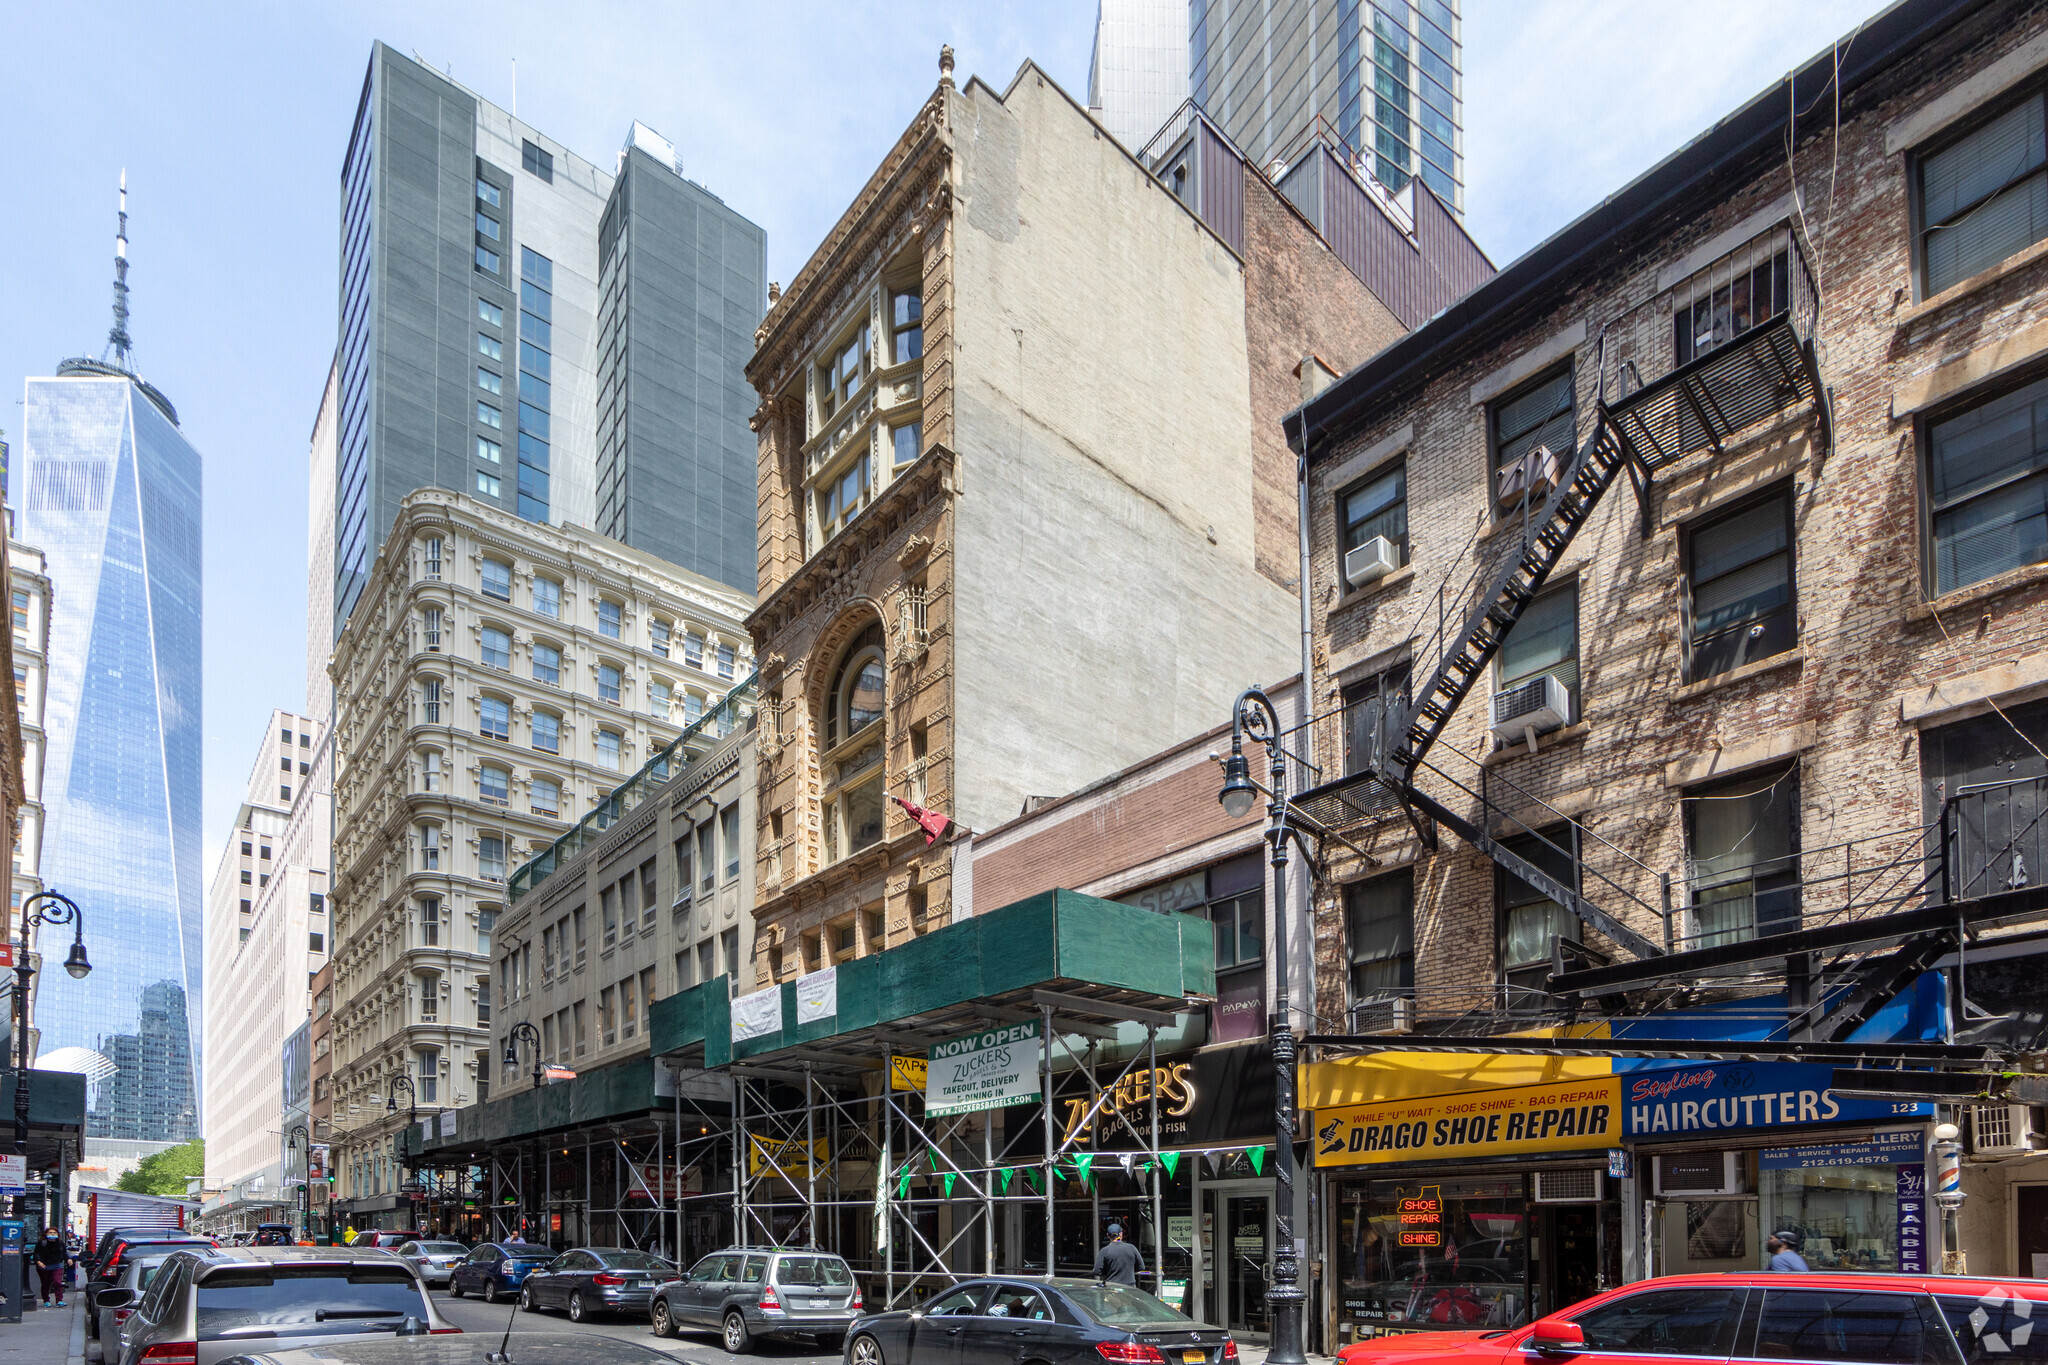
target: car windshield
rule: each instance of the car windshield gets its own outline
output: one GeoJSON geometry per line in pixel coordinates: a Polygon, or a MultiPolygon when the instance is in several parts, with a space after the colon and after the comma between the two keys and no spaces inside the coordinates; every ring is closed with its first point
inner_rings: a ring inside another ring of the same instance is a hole
{"type": "Polygon", "coordinates": [[[844,1262],[835,1257],[796,1256],[783,1258],[779,1266],[777,1280],[784,1286],[817,1286],[844,1287],[851,1284],[851,1276],[844,1262]]]}
{"type": "Polygon", "coordinates": [[[394,1266],[252,1266],[216,1271],[197,1284],[197,1333],[201,1339],[354,1332],[398,1326],[408,1316],[430,1321],[430,1311],[408,1267],[394,1266]]]}
{"type": "Polygon", "coordinates": [[[421,1254],[434,1255],[467,1254],[468,1249],[459,1243],[445,1242],[418,1243],[418,1249],[421,1254]]]}
{"type": "Polygon", "coordinates": [[[1067,1297],[1099,1322],[1119,1326],[1153,1323],[1188,1324],[1190,1320],[1151,1295],[1129,1287],[1112,1284],[1083,1286],[1060,1286],[1067,1297]]]}
{"type": "Polygon", "coordinates": [[[668,1262],[656,1256],[634,1251],[615,1251],[600,1253],[600,1259],[606,1267],[614,1269],[660,1271],[668,1271],[674,1268],[668,1262]]]}

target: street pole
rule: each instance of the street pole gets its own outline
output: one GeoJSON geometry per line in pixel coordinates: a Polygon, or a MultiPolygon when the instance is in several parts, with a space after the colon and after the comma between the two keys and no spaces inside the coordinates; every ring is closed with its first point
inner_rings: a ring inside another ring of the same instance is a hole
{"type": "MultiPolygon", "coordinates": [[[[14,1104],[14,1153],[26,1159],[28,1148],[30,1114],[29,991],[34,972],[29,960],[31,927],[43,924],[73,924],[74,941],[65,963],[66,972],[75,979],[83,979],[92,970],[82,940],[82,916],[77,904],[56,891],[44,891],[28,898],[21,908],[21,936],[15,948],[15,982],[14,1025],[16,1032],[16,1066],[14,1104]]],[[[16,1214],[25,1213],[26,1195],[17,1197],[16,1214]]]]}
{"type": "MultiPolygon", "coordinates": [[[[541,1053],[541,1036],[539,1030],[529,1021],[522,1020],[512,1024],[508,1030],[502,1057],[503,1073],[508,1084],[518,1069],[518,1045],[522,1040],[529,1044],[533,1057],[532,1086],[537,1093],[545,1081],[545,1063],[541,1053]]],[[[527,1180],[522,1178],[518,1195],[518,1205],[521,1219],[525,1218],[527,1180]]],[[[536,1132],[535,1152],[537,1165],[541,1157],[541,1150],[536,1132]]]]}
{"type": "Polygon", "coordinates": [[[310,1135],[305,1125],[294,1125],[288,1135],[288,1146],[293,1139],[297,1140],[302,1152],[299,1234],[301,1240],[311,1240],[310,1221],[310,1135]]]}
{"type": "Polygon", "coordinates": [[[1275,1111],[1275,1254],[1267,1296],[1270,1322],[1268,1365],[1305,1365],[1303,1346],[1304,1291],[1300,1288],[1294,1229],[1294,1127],[1297,1051],[1292,1029],[1289,981],[1287,884],[1288,839],[1298,836],[1288,826],[1289,805],[1285,792],[1285,755],[1280,744],[1281,725],[1275,706],[1262,690],[1253,687],[1240,695],[1233,710],[1232,752],[1225,766],[1225,785],[1219,797],[1228,816],[1248,815],[1256,796],[1242,747],[1246,734],[1266,745],[1270,761],[1268,795],[1270,858],[1273,874],[1273,948],[1275,955],[1275,1008],[1271,1042],[1274,1065],[1275,1111]]]}

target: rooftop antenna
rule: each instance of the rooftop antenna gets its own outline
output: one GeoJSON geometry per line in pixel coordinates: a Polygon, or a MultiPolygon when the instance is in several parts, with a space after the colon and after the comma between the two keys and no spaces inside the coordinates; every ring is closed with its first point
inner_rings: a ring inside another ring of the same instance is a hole
{"type": "Polygon", "coordinates": [[[116,277],[113,287],[113,323],[108,334],[108,345],[101,358],[103,363],[110,362],[129,372],[133,369],[131,353],[132,342],[128,327],[129,318],[127,273],[128,269],[127,246],[127,197],[125,167],[120,176],[115,264],[116,277]]]}

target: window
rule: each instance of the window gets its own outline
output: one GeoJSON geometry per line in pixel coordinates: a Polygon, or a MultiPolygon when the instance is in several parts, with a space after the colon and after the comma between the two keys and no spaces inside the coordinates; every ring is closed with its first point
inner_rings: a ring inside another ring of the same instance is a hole
{"type": "Polygon", "coordinates": [[[603,950],[609,951],[616,946],[618,934],[618,909],[613,888],[608,886],[601,889],[599,895],[603,950]]]}
{"type": "Polygon", "coordinates": [[[670,652],[669,647],[671,628],[668,623],[658,620],[650,620],[650,646],[657,655],[668,657],[670,652]]]}
{"type": "Polygon", "coordinates": [[[635,931],[637,920],[637,882],[633,873],[629,873],[617,883],[617,893],[620,912],[620,935],[622,939],[630,939],[635,931]]]}
{"type": "Polygon", "coordinates": [[[479,319],[493,326],[502,327],[504,320],[502,307],[486,299],[479,297],[477,301],[479,319]]]}
{"type": "Polygon", "coordinates": [[[441,791],[441,756],[439,752],[429,751],[422,755],[422,778],[423,790],[428,793],[435,793],[441,791]]]}
{"type": "Polygon", "coordinates": [[[532,676],[537,681],[556,686],[560,685],[561,655],[559,649],[553,646],[536,642],[531,648],[532,676]]]}
{"type": "Polygon", "coordinates": [[[872,333],[868,326],[863,325],[858,331],[841,343],[836,351],[820,367],[821,416],[829,418],[841,408],[857,390],[871,364],[872,333]]]}
{"type": "Polygon", "coordinates": [[[478,177],[475,182],[475,191],[477,199],[481,202],[492,207],[501,207],[501,194],[499,188],[478,177]]]}
{"type": "Polygon", "coordinates": [[[440,537],[429,537],[423,543],[423,572],[425,579],[438,580],[442,577],[442,559],[443,543],[440,537]]]}
{"type": "Polygon", "coordinates": [[[418,902],[418,922],[420,930],[420,941],[423,946],[439,946],[439,931],[441,920],[441,904],[437,897],[425,897],[418,902]]]}
{"type": "Polygon", "coordinates": [[[672,698],[672,689],[670,683],[658,679],[650,681],[649,689],[650,703],[649,708],[650,714],[664,721],[668,719],[672,698]]]}
{"type": "MultiPolygon", "coordinates": [[[[421,1050],[417,1055],[417,1100],[422,1103],[438,1103],[437,1085],[439,1066],[439,1052],[434,1050],[421,1050]]],[[[434,989],[429,982],[423,989],[434,989]]],[[[428,1000],[432,1001],[433,997],[429,995],[428,1000]]]]}
{"type": "Polygon", "coordinates": [[[479,353],[492,360],[502,360],[502,345],[498,340],[486,334],[478,333],[477,338],[477,345],[479,353]]]}
{"type": "Polygon", "coordinates": [[[741,968],[739,938],[739,931],[735,929],[726,929],[720,936],[725,972],[736,984],[741,978],[741,968]]]}
{"type": "Polygon", "coordinates": [[[2048,1332],[2037,1335],[2039,1319],[2035,1317],[2039,1303],[2008,1293],[1999,1296],[1942,1294],[1935,1299],[1962,1352],[1965,1365],[2034,1365],[2048,1358],[2048,1332]]]}
{"type": "Polygon", "coordinates": [[[1797,644],[1791,490],[1784,488],[1701,524],[1686,537],[1688,676],[1693,680],[1704,679],[1792,649],[1797,644]]]}
{"type": "Polygon", "coordinates": [[[506,671],[510,670],[510,636],[506,631],[486,626],[481,629],[480,636],[481,645],[480,660],[484,666],[506,671]]]}
{"type": "Polygon", "coordinates": [[[324,936],[321,931],[309,931],[308,942],[308,951],[315,953],[325,953],[324,936]]]}
{"type": "Polygon", "coordinates": [[[692,866],[692,848],[691,837],[686,833],[683,837],[676,839],[673,844],[676,873],[675,883],[677,890],[676,907],[680,908],[688,904],[692,896],[694,881],[692,866]]]}
{"type": "Polygon", "coordinates": [[[900,469],[916,461],[922,452],[922,436],[921,421],[913,421],[890,428],[890,434],[894,467],[900,469]]]}
{"type": "Polygon", "coordinates": [[[619,731],[608,729],[599,729],[596,733],[594,745],[597,765],[616,772],[620,768],[623,743],[623,738],[619,731]]]}
{"type": "Polygon", "coordinates": [[[865,629],[853,644],[834,681],[826,724],[826,744],[833,747],[860,734],[883,717],[886,675],[881,654],[881,631],[878,623],[865,629]]]}
{"type": "Polygon", "coordinates": [[[554,754],[560,752],[560,718],[553,713],[536,710],[533,714],[530,727],[532,747],[539,751],[554,754]]]}
{"type": "Polygon", "coordinates": [[[499,496],[501,484],[499,478],[479,470],[476,474],[476,492],[494,498],[499,496]]]}
{"type": "Polygon", "coordinates": [[[419,839],[421,854],[421,869],[427,871],[437,871],[440,867],[440,831],[438,826],[422,824],[419,828],[419,839]]]}
{"type": "MultiPolygon", "coordinates": [[[[480,400],[476,404],[477,420],[484,425],[496,429],[502,427],[502,418],[500,410],[495,406],[480,400]]],[[[497,457],[494,454],[491,458],[495,461],[497,457]]]]}
{"type": "Polygon", "coordinates": [[[240,882],[244,885],[249,885],[253,884],[253,871],[249,869],[243,869],[240,873],[240,882]]]}
{"type": "Polygon", "coordinates": [[[856,458],[853,464],[829,481],[818,485],[816,493],[817,521],[821,539],[830,539],[866,504],[869,487],[868,458],[863,454],[856,458]]]}
{"type": "Polygon", "coordinates": [[[479,699],[480,733],[485,737],[509,740],[509,703],[502,699],[485,696],[479,699]]]}
{"type": "Polygon", "coordinates": [[[892,294],[891,309],[892,363],[901,364],[922,356],[922,304],[920,295],[911,291],[892,294]]]}
{"type": "Polygon", "coordinates": [[[1649,1291],[1616,1299],[1576,1317],[1589,1350],[1633,1354],[1726,1357],[1732,1345],[1734,1322],[1731,1310],[1739,1301],[1739,1292],[1733,1289],[1692,1288],[1649,1291]]]}
{"type": "MultiPolygon", "coordinates": [[[[1499,960],[1502,979],[1510,988],[1509,1005],[1520,990],[1543,990],[1551,971],[1553,940],[1578,943],[1579,922],[1572,912],[1520,878],[1496,866],[1496,891],[1499,907],[1499,960]]],[[[1567,824],[1500,841],[1502,846],[1574,892],[1578,891],[1577,826],[1567,824]]]]}
{"type": "Polygon", "coordinates": [[[619,603],[606,599],[599,599],[597,603],[597,624],[600,635],[613,639],[621,639],[621,607],[619,603]]]}
{"type": "Polygon", "coordinates": [[[499,221],[480,210],[475,213],[475,229],[481,236],[497,242],[501,237],[501,227],[499,221]]]}
{"type": "Polygon", "coordinates": [[[597,671],[597,689],[600,699],[615,704],[619,703],[621,688],[621,674],[618,667],[608,664],[599,664],[597,671]]]}
{"type": "Polygon", "coordinates": [[[1408,989],[1414,986],[1413,871],[1404,871],[1396,874],[1346,886],[1345,896],[1351,1001],[1371,999],[1376,993],[1408,989]]]}
{"type": "MultiPolygon", "coordinates": [[[[497,910],[490,908],[479,909],[478,920],[476,953],[488,957],[491,952],[491,942],[495,924],[497,910]]],[[[487,987],[487,979],[483,982],[487,987]]]]}
{"type": "Polygon", "coordinates": [[[704,707],[704,699],[697,693],[691,692],[685,694],[684,703],[684,724],[689,725],[694,725],[702,718],[704,707]]]}
{"type": "Polygon", "coordinates": [[[500,836],[487,834],[480,836],[478,841],[479,875],[483,880],[496,882],[504,879],[506,850],[504,839],[500,836]]]}
{"type": "Polygon", "coordinates": [[[1799,820],[1797,762],[1687,791],[1684,798],[1693,940],[1687,947],[1710,947],[1797,928],[1800,915],[1798,882],[1799,820]]]}
{"type": "Polygon", "coordinates": [[[474,258],[476,269],[496,276],[501,273],[501,258],[498,253],[479,243],[475,246],[474,258]]]}
{"type": "Polygon", "coordinates": [[[684,658],[685,664],[702,669],[703,663],[704,637],[693,631],[686,633],[684,658]]]}
{"type": "Polygon", "coordinates": [[[641,926],[644,931],[650,931],[654,928],[658,898],[657,863],[651,858],[644,861],[639,868],[641,907],[641,926]]]}
{"type": "Polygon", "coordinates": [[[1881,1365],[1937,1365],[1950,1357],[1945,1344],[1926,1339],[1919,1295],[1823,1290],[1775,1290],[1766,1290],[1752,1355],[1760,1359],[1845,1360],[1881,1365]]]}
{"type": "Polygon", "coordinates": [[[422,640],[424,648],[429,651],[439,652],[441,645],[442,611],[437,608],[426,608],[422,615],[422,640]]]}
{"type": "Polygon", "coordinates": [[[289,756],[280,758],[281,770],[286,773],[290,773],[292,768],[292,760],[289,756]]]}
{"type": "Polygon", "coordinates": [[[240,848],[240,853],[244,856],[251,856],[253,851],[253,846],[251,842],[247,841],[242,841],[240,848]]]}
{"type": "Polygon", "coordinates": [[[725,862],[724,876],[727,881],[737,879],[740,869],[740,848],[739,807],[735,804],[724,808],[720,813],[720,824],[725,862]]]}
{"type": "Polygon", "coordinates": [[[430,680],[423,683],[421,692],[422,708],[422,719],[424,723],[437,724],[440,720],[442,685],[439,681],[430,680]]]}
{"type": "Polygon", "coordinates": [[[575,1055],[581,1057],[588,1051],[586,1008],[584,1001],[576,1001],[571,1007],[574,1029],[575,1055]]]}
{"type": "Polygon", "coordinates": [[[1496,668],[1496,689],[1503,692],[1522,686],[1545,674],[1556,677],[1566,690],[1570,703],[1564,723],[1571,724],[1579,715],[1579,670],[1577,650],[1577,584],[1575,579],[1545,590],[1527,607],[1500,648],[1496,668]]]}
{"type": "Polygon", "coordinates": [[[1498,400],[1490,410],[1495,475],[1495,492],[1503,510],[1518,504],[1524,492],[1534,492],[1540,471],[1530,457],[1538,446],[1547,447],[1563,466],[1573,456],[1575,444],[1573,370],[1568,363],[1498,400]]]}
{"type": "MultiPolygon", "coordinates": [[[[488,1026],[491,1019],[491,985],[489,977],[477,977],[476,982],[476,1024],[480,1027],[488,1026]]],[[[481,1068],[479,1074],[480,1079],[487,1073],[481,1068]]]]}
{"type": "Polygon", "coordinates": [[[481,583],[483,595],[510,602],[512,573],[509,563],[486,557],[482,563],[481,583]]]}
{"type": "Polygon", "coordinates": [[[560,619],[561,584],[554,580],[536,576],[532,585],[532,608],[537,614],[560,619]]]}
{"type": "Polygon", "coordinates": [[[502,807],[509,805],[510,778],[507,769],[491,765],[482,765],[479,770],[479,800],[486,804],[502,807]]]}
{"type": "Polygon", "coordinates": [[[698,984],[711,980],[718,974],[716,968],[716,945],[708,940],[697,946],[698,972],[698,984]]]}
{"type": "Polygon", "coordinates": [[[721,642],[717,648],[717,671],[719,678],[730,679],[734,677],[735,650],[733,645],[721,642]]]}
{"type": "Polygon", "coordinates": [[[697,829],[698,847],[698,863],[701,879],[701,890],[708,893],[716,888],[715,830],[713,823],[708,820],[697,829]]]}
{"type": "Polygon", "coordinates": [[[1346,776],[1367,770],[1380,771],[1390,763],[1389,756],[1401,740],[1400,727],[1409,701],[1410,665],[1405,663],[1385,672],[1346,686],[1343,691],[1346,745],[1346,776]]]}
{"type": "Polygon", "coordinates": [[[1377,537],[1385,537],[1393,546],[1396,566],[1407,565],[1409,558],[1405,461],[1339,495],[1339,517],[1342,529],[1342,552],[1348,553],[1377,537]]]}
{"type": "MultiPolygon", "coordinates": [[[[502,384],[501,377],[496,373],[486,368],[479,366],[476,371],[478,388],[492,394],[502,394],[502,384]]],[[[500,422],[494,421],[490,424],[497,427],[500,422]]]]}
{"type": "Polygon", "coordinates": [[[1918,160],[1918,235],[1923,297],[1931,297],[2048,236],[2048,133],[2044,133],[2043,94],[2037,89],[2016,105],[1918,160]]]}
{"type": "Polygon", "coordinates": [[[2048,379],[2043,379],[1928,425],[1928,492],[1934,589],[1937,595],[1974,584],[2011,569],[2048,560],[2048,379]]]}
{"type": "Polygon", "coordinates": [[[12,595],[12,620],[13,628],[16,632],[25,633],[29,627],[29,614],[30,596],[25,590],[15,590],[12,595]]]}
{"type": "MultiPolygon", "coordinates": [[[[1789,307],[1789,255],[1781,244],[1772,256],[1763,259],[1766,248],[1785,239],[1780,229],[1774,229],[1762,239],[1740,250],[1746,258],[1759,261],[1730,276],[1728,268],[1711,268],[1696,279],[1698,285],[1681,286],[1693,295],[1688,302],[1682,296],[1674,305],[1674,359],[1679,366],[1730,343],[1756,327],[1777,317],[1789,307]]],[[[1687,413],[1682,418],[1689,441],[1705,439],[1706,434],[1687,413]]]]}
{"type": "Polygon", "coordinates": [[[536,776],[529,781],[531,813],[550,818],[558,818],[560,811],[560,786],[554,779],[536,776]]]}
{"type": "MultiPolygon", "coordinates": [[[[476,453],[479,460],[486,463],[497,464],[502,461],[502,446],[497,442],[480,435],[476,438],[476,453]]],[[[485,407],[479,404],[480,411],[485,407]]]]}
{"type": "MultiPolygon", "coordinates": [[[[552,183],[553,175],[553,158],[551,153],[539,147],[529,140],[522,139],[522,168],[547,183],[552,183]]],[[[579,1053],[581,1048],[579,1039],[579,1053]]]]}
{"type": "Polygon", "coordinates": [[[606,986],[600,990],[598,1011],[601,1046],[612,1046],[617,1040],[615,997],[615,987],[606,986]]]}

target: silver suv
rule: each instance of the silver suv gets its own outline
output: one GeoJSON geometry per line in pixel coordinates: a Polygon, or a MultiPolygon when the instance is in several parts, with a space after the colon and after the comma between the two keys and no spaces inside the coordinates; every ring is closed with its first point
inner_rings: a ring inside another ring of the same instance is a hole
{"type": "Polygon", "coordinates": [[[836,1255],[811,1249],[743,1246],[714,1253],[701,1259],[684,1278],[660,1285],[650,1307],[653,1330],[657,1336],[674,1336],[682,1326],[717,1328],[727,1352],[747,1353],[756,1337],[812,1336],[825,1351],[839,1351],[850,1323],[863,1312],[862,1296],[845,1261],[836,1255]]]}
{"type": "MultiPolygon", "coordinates": [[[[213,1365],[251,1350],[269,1352],[459,1330],[440,1317],[413,1267],[385,1251],[347,1248],[250,1247],[175,1253],[164,1261],[121,1332],[119,1356],[108,1350],[106,1359],[127,1365],[158,1361],[213,1365]]],[[[124,1290],[102,1290],[102,1306],[125,1307],[124,1290]]]]}

